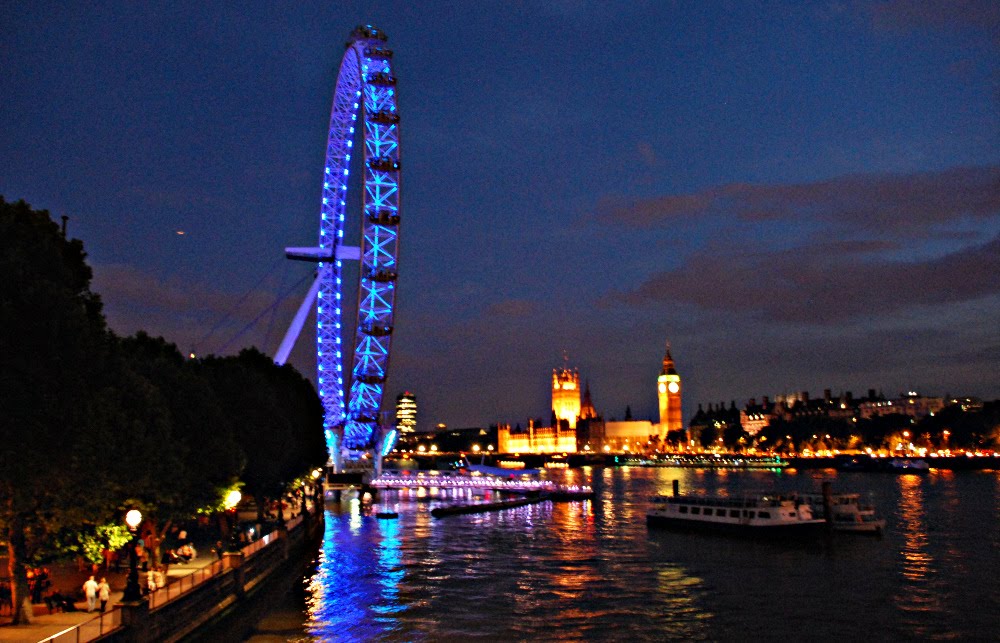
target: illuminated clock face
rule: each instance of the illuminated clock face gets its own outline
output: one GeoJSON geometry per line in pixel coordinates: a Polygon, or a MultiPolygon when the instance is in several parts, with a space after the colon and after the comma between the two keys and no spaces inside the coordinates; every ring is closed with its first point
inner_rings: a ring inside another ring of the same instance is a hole
{"type": "Polygon", "coordinates": [[[658,387],[660,393],[665,393],[666,391],[666,386],[665,384],[661,382],[658,387]]]}
{"type": "Polygon", "coordinates": [[[668,390],[672,393],[677,393],[679,390],[679,385],[675,382],[670,382],[668,386],[668,390]]]}

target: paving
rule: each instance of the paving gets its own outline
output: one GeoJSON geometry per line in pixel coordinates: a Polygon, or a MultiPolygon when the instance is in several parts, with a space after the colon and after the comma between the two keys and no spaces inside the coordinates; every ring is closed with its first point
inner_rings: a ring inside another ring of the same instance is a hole
{"type": "MultiPolygon", "coordinates": [[[[47,606],[43,603],[33,605],[34,622],[26,625],[12,625],[10,611],[6,606],[0,607],[0,641],[34,643],[47,639],[99,616],[99,608],[88,614],[86,599],[73,603],[78,611],[49,613],[47,606]]],[[[74,563],[60,563],[47,566],[50,573],[51,586],[46,590],[46,595],[54,590],[75,596],[82,595],[82,586],[91,573],[86,567],[82,568],[74,563]]],[[[171,564],[166,572],[168,585],[211,564],[215,558],[207,545],[203,550],[199,548],[197,557],[187,563],[171,564]]],[[[112,590],[107,607],[108,612],[121,600],[127,577],[127,569],[102,569],[94,575],[98,581],[105,576],[112,590]]],[[[7,557],[0,557],[0,570],[7,570],[7,557]]],[[[145,580],[144,574],[140,573],[140,584],[145,580]]]]}

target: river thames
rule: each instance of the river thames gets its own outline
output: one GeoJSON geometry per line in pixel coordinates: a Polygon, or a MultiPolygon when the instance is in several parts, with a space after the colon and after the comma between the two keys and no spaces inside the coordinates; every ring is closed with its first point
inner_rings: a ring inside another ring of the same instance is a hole
{"type": "Polygon", "coordinates": [[[380,520],[359,510],[357,500],[328,507],[324,544],[300,591],[279,597],[251,640],[398,641],[502,640],[610,641],[615,640],[858,640],[875,637],[890,640],[998,640],[1000,628],[1000,473],[932,471],[922,475],[839,473],[832,470],[780,472],[626,467],[567,470],[546,474],[556,480],[593,485],[594,501],[539,504],[491,513],[432,518],[429,509],[452,500],[408,491],[384,493],[375,508],[398,510],[399,520],[380,520]],[[834,490],[868,493],[887,524],[883,537],[837,534],[805,543],[758,542],[717,535],[680,533],[646,527],[646,499],[654,493],[668,493],[673,479],[679,479],[682,492],[735,494],[743,490],[819,490],[821,480],[832,480],[834,490]]]}

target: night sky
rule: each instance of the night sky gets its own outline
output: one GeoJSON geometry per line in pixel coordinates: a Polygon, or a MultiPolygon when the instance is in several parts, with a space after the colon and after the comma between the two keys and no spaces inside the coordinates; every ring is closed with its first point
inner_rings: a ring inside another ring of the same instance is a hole
{"type": "MultiPolygon", "coordinates": [[[[387,32],[399,81],[403,174],[399,294],[387,399],[408,388],[419,398],[421,429],[442,421],[455,428],[549,416],[549,378],[566,351],[605,418],[655,415],[655,383],[667,339],[683,380],[685,420],[698,405],[806,390],[948,393],[1000,398],[1000,4],[987,0],[856,2],[406,2],[3,2],[0,13],[0,195],[69,217],[69,235],[84,240],[111,327],[125,335],[142,328],[199,354],[230,353],[253,343],[272,354],[307,287],[311,266],[284,260],[283,247],[315,245],[327,130],[336,74],[348,35],[356,24],[373,23],[387,32]]],[[[312,337],[303,336],[291,361],[313,377],[312,337]]]]}

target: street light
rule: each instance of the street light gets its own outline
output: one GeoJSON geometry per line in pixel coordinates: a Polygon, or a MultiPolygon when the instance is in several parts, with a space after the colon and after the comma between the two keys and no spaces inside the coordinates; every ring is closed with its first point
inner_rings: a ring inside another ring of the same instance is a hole
{"type": "Polygon", "coordinates": [[[237,535],[238,518],[236,508],[242,498],[241,492],[237,489],[233,489],[227,495],[224,501],[225,512],[227,516],[230,529],[230,533],[228,549],[232,552],[238,551],[241,547],[237,535]]]}
{"type": "Polygon", "coordinates": [[[123,596],[123,602],[132,602],[141,600],[141,591],[138,579],[138,556],[137,549],[139,542],[137,535],[137,528],[142,520],[142,515],[140,511],[136,509],[129,510],[125,517],[125,521],[130,531],[132,537],[129,543],[129,572],[123,596]]]}

